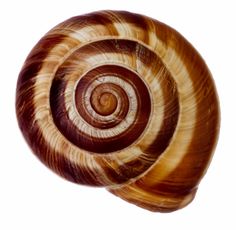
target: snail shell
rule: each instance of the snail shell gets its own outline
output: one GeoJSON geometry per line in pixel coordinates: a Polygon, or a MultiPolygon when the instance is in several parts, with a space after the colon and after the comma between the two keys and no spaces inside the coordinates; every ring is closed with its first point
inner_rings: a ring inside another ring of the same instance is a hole
{"type": "Polygon", "coordinates": [[[27,58],[18,78],[16,97],[16,109],[19,126],[25,138],[32,150],[44,164],[63,177],[76,183],[95,186],[104,186],[111,192],[127,201],[152,211],[169,212],[183,207],[192,201],[200,181],[205,173],[211,159],[216,142],[219,128],[219,108],[216,90],[210,73],[205,63],[196,51],[178,32],[164,24],[144,16],[127,12],[100,11],[85,15],[74,17],[58,25],[47,33],[33,49],[27,58]]]}

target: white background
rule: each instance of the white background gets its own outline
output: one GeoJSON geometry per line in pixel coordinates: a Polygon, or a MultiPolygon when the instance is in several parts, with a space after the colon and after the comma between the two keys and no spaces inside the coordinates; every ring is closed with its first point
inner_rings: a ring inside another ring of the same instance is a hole
{"type": "Polygon", "coordinates": [[[236,229],[236,153],[235,148],[236,138],[236,108],[235,104],[236,98],[236,8],[235,1],[199,1],[182,0],[143,1],[113,0],[83,1],[77,0],[53,1],[1,0],[0,5],[0,117],[0,138],[1,142],[0,165],[0,229],[37,229],[71,229],[115,229],[179,229],[183,230],[192,229],[236,229]],[[98,189],[80,186],[66,181],[57,176],[41,164],[33,155],[26,144],[18,128],[15,115],[15,90],[18,74],[26,57],[33,46],[47,31],[60,22],[70,17],[100,9],[121,9],[144,14],[150,16],[168,24],[176,29],[190,41],[201,54],[206,61],[214,77],[218,91],[221,104],[221,132],[217,148],[211,165],[201,184],[195,200],[184,209],[168,214],[153,213],[134,206],[110,194],[104,189],[98,189]]]}

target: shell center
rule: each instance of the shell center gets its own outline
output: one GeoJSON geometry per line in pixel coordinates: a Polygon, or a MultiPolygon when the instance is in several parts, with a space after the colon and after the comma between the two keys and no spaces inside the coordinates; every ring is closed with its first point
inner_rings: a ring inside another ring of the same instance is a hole
{"type": "Polygon", "coordinates": [[[93,92],[91,96],[91,104],[94,110],[99,114],[105,116],[112,114],[116,109],[117,107],[117,99],[115,95],[110,92],[98,92],[100,91],[97,87],[93,92]]]}

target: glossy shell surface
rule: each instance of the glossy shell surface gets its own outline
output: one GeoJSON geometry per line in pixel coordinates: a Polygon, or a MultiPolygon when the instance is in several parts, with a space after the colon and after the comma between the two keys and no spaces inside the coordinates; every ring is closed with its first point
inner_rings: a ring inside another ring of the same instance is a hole
{"type": "Polygon", "coordinates": [[[27,142],[36,156],[51,169],[63,177],[75,183],[94,186],[104,186],[111,192],[127,201],[152,211],[169,212],[183,207],[192,201],[200,181],[209,165],[217,139],[219,128],[219,108],[217,94],[212,77],[204,61],[188,41],[172,28],[158,21],[145,16],[127,12],[109,11],[100,11],[71,18],[61,23],[48,32],[35,46],[27,58],[18,78],[16,97],[16,110],[19,126],[27,142]]]}

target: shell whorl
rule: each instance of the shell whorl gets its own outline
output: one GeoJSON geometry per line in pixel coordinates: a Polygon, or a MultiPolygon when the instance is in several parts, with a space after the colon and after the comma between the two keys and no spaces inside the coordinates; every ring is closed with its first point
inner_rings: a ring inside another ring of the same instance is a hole
{"type": "Polygon", "coordinates": [[[71,181],[81,184],[107,187],[109,191],[124,199],[141,207],[154,211],[167,212],[176,210],[185,206],[193,199],[198,185],[210,162],[216,142],[219,128],[219,109],[216,90],[210,73],[205,63],[192,46],[177,32],[166,25],[147,17],[127,12],[109,11],[101,11],[71,18],[53,28],[41,39],[28,56],[20,73],[17,85],[16,110],[19,125],[27,142],[39,159],[58,174],[71,181]]]}

